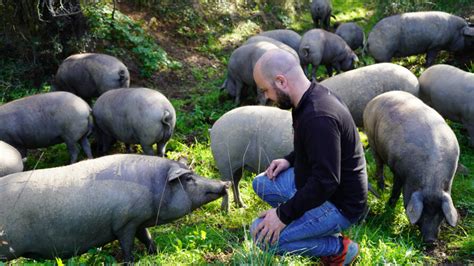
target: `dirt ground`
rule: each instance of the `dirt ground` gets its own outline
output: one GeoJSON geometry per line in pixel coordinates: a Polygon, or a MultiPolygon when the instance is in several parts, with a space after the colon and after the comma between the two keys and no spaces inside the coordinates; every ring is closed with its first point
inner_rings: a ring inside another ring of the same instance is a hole
{"type": "Polygon", "coordinates": [[[223,69],[223,76],[225,73],[225,68],[220,62],[211,56],[207,56],[197,50],[200,44],[180,37],[175,31],[178,25],[167,24],[144,11],[139,11],[123,3],[118,5],[118,9],[123,13],[136,20],[145,21],[149,31],[155,39],[158,45],[162,47],[171,59],[177,60],[182,63],[182,67],[178,70],[166,70],[156,73],[149,78],[144,78],[139,75],[139,70],[136,64],[130,64],[131,79],[136,86],[149,86],[159,90],[169,97],[178,98],[184,97],[186,92],[190,90],[196,81],[191,72],[191,68],[219,68],[223,69]]]}

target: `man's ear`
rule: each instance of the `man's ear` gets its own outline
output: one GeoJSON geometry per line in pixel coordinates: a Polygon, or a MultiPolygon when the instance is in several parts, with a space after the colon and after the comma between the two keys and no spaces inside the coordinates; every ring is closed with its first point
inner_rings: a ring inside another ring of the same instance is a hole
{"type": "Polygon", "coordinates": [[[277,87],[281,90],[285,90],[287,86],[287,80],[285,76],[283,75],[276,75],[276,76],[274,80],[276,88],[277,87]]]}

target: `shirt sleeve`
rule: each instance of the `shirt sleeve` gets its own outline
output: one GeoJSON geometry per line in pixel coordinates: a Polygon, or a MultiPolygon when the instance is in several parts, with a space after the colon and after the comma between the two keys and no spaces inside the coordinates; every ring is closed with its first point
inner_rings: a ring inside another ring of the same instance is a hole
{"type": "Polygon", "coordinates": [[[291,152],[283,158],[285,159],[290,163],[290,167],[293,167],[294,165],[295,155],[293,150],[292,152],[291,152]]]}
{"type": "Polygon", "coordinates": [[[312,118],[305,122],[305,126],[302,130],[301,138],[305,146],[305,154],[300,156],[306,157],[311,168],[310,175],[302,188],[298,189],[294,196],[277,208],[277,213],[280,219],[283,223],[288,224],[300,217],[307,211],[321,205],[330,198],[337,188],[340,183],[341,161],[341,147],[340,132],[337,121],[334,118],[322,116],[312,118]]]}

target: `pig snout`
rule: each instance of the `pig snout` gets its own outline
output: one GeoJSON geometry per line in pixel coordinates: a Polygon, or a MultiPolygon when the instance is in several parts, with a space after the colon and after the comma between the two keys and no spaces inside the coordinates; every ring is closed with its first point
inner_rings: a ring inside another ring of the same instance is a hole
{"type": "Polygon", "coordinates": [[[231,185],[231,182],[229,181],[219,181],[213,186],[209,187],[209,189],[206,193],[206,195],[209,195],[216,194],[220,196],[228,194],[227,193],[227,189],[229,189],[231,185]]]}

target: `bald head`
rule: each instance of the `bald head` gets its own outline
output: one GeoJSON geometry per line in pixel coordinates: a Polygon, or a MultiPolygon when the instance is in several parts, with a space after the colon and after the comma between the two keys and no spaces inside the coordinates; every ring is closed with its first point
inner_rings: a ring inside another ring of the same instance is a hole
{"type": "MultiPolygon", "coordinates": [[[[309,86],[310,82],[305,75],[301,67],[298,59],[292,54],[287,51],[280,49],[275,49],[266,52],[262,55],[255,65],[253,73],[254,79],[261,93],[264,93],[265,98],[270,99],[275,102],[285,102],[287,96],[294,107],[295,107],[304,93],[309,86]]],[[[285,103],[280,106],[287,106],[285,103]]]]}
{"type": "Polygon", "coordinates": [[[254,68],[254,72],[253,75],[256,80],[255,76],[258,75],[263,78],[268,82],[270,82],[278,75],[284,75],[286,76],[296,74],[297,70],[301,70],[304,76],[304,74],[300,66],[299,60],[292,54],[282,49],[273,49],[263,54],[257,62],[254,68]]]}

